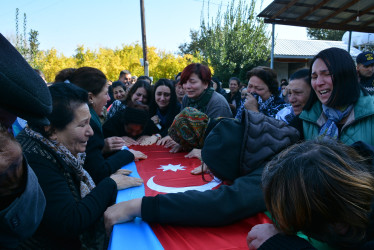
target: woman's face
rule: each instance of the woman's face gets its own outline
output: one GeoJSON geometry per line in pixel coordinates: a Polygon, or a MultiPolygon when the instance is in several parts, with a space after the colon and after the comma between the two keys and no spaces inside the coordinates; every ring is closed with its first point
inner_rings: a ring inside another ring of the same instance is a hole
{"type": "Polygon", "coordinates": [[[186,94],[184,89],[182,85],[179,83],[175,85],[175,89],[177,97],[177,98],[181,100],[181,98],[182,100],[185,94],[186,94]]]}
{"type": "Polygon", "coordinates": [[[148,98],[146,89],[142,87],[139,87],[132,96],[131,99],[131,101],[135,103],[138,102],[145,104],[147,103],[148,98]]]}
{"type": "Polygon", "coordinates": [[[194,99],[198,98],[203,92],[204,90],[208,88],[208,84],[203,82],[202,81],[195,73],[192,73],[187,82],[183,84],[183,87],[188,97],[194,99]]]}
{"type": "Polygon", "coordinates": [[[115,100],[118,100],[123,101],[125,99],[126,95],[126,93],[124,89],[120,86],[113,88],[113,96],[115,100]]]}
{"type": "Polygon", "coordinates": [[[106,84],[101,91],[101,92],[96,95],[93,95],[91,92],[90,98],[92,102],[93,108],[98,115],[101,116],[103,111],[103,108],[107,103],[110,99],[109,95],[108,94],[108,87],[106,84]]]}
{"type": "Polygon", "coordinates": [[[155,92],[155,99],[156,103],[161,110],[167,108],[170,102],[171,94],[170,88],[164,85],[162,85],[158,87],[155,92]]]}
{"type": "Polygon", "coordinates": [[[286,89],[287,91],[289,103],[291,104],[294,111],[295,115],[299,115],[302,111],[303,108],[307,102],[308,101],[311,89],[309,84],[303,79],[294,79],[293,81],[292,79],[286,89]]]}
{"type": "Polygon", "coordinates": [[[261,98],[261,99],[265,101],[266,100],[271,96],[271,93],[268,87],[263,80],[256,76],[252,76],[249,80],[248,87],[249,85],[250,90],[252,90],[251,94],[252,93],[255,93],[259,95],[261,98]]]}
{"type": "Polygon", "coordinates": [[[81,104],[74,112],[74,118],[63,130],[55,131],[51,137],[52,139],[56,140],[61,143],[75,156],[79,153],[85,152],[87,144],[89,137],[93,135],[93,131],[90,125],[90,119],[91,117],[88,106],[87,104],[81,104]]]}
{"type": "Polygon", "coordinates": [[[312,66],[311,81],[311,83],[312,87],[321,103],[326,105],[327,104],[333,90],[333,84],[332,77],[326,65],[323,61],[323,60],[319,58],[314,61],[314,62],[312,66]]]}

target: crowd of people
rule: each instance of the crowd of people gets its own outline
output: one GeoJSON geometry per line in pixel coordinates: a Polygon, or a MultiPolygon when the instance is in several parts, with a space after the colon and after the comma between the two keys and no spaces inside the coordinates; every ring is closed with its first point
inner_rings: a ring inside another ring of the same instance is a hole
{"type": "Polygon", "coordinates": [[[49,249],[106,249],[113,225],[140,217],[146,222],[194,226],[218,226],[230,224],[267,210],[275,224],[259,224],[248,232],[247,241],[249,249],[315,249],[309,241],[295,235],[300,232],[331,247],[349,249],[371,249],[374,245],[374,199],[374,129],[374,57],[372,52],[364,52],[358,56],[355,63],[349,53],[342,49],[330,48],[319,52],[310,63],[310,67],[297,70],[279,84],[275,70],[264,66],[253,67],[247,74],[247,85],[234,75],[228,80],[229,92],[226,92],[218,78],[213,77],[209,67],[199,63],[192,63],[172,79],[159,79],[154,85],[148,76],[133,77],[128,69],[121,71],[117,80],[112,83],[100,69],[89,67],[62,69],[48,86],[41,76],[42,72],[35,71],[6,39],[0,34],[0,83],[3,88],[0,100],[0,229],[0,248],[49,249]],[[197,191],[149,196],[114,204],[118,190],[143,185],[143,179],[128,176],[132,172],[121,168],[129,162],[147,159],[144,153],[131,149],[132,145],[153,145],[168,147],[171,153],[185,151],[187,156],[201,159],[201,164],[191,174],[212,174],[224,182],[219,188],[203,192],[197,191]]]}

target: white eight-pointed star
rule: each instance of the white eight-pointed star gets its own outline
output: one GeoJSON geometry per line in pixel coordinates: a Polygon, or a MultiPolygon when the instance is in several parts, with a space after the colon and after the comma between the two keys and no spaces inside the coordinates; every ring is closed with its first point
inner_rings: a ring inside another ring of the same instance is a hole
{"type": "Polygon", "coordinates": [[[178,170],[185,170],[185,167],[183,166],[180,165],[182,164],[175,165],[170,164],[166,165],[161,165],[161,167],[157,169],[163,169],[163,171],[171,170],[172,171],[176,172],[178,170]]]}

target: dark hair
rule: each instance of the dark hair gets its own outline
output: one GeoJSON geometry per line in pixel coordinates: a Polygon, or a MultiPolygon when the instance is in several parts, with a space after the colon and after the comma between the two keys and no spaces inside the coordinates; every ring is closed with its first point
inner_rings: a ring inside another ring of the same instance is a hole
{"type": "Polygon", "coordinates": [[[88,104],[88,93],[83,89],[73,84],[69,83],[56,83],[48,87],[52,98],[52,113],[46,116],[50,122],[51,129],[47,132],[45,132],[43,127],[37,126],[29,123],[30,127],[48,137],[56,130],[63,130],[70,123],[74,120],[75,114],[75,110],[79,107],[84,104],[88,104]]]}
{"type": "MultiPolygon", "coordinates": [[[[326,65],[331,75],[333,86],[333,90],[329,99],[326,105],[334,108],[341,107],[355,103],[359,99],[361,87],[359,85],[357,73],[355,64],[352,58],[348,52],[342,49],[338,48],[330,48],[321,51],[315,56],[311,62],[310,66],[310,70],[309,74],[312,75],[312,68],[314,63],[318,58],[322,60],[326,65]]],[[[318,99],[315,91],[311,91],[309,99],[304,108],[305,110],[309,110],[318,99]]]]}
{"type": "Polygon", "coordinates": [[[120,79],[122,75],[125,75],[130,74],[131,75],[130,71],[128,70],[122,70],[120,73],[119,77],[120,79]]]}
{"type": "Polygon", "coordinates": [[[102,91],[103,87],[107,85],[107,79],[103,72],[96,68],[88,67],[82,67],[77,69],[68,76],[67,77],[68,80],[72,83],[84,89],[88,92],[90,92],[94,95],[98,94],[102,91]]]}
{"type": "Polygon", "coordinates": [[[287,86],[288,84],[288,83],[287,79],[281,79],[280,84],[281,82],[280,86],[287,86]]]}
{"type": "Polygon", "coordinates": [[[211,85],[211,72],[208,66],[203,65],[199,63],[193,63],[187,66],[186,66],[182,72],[180,82],[182,85],[186,83],[192,74],[195,73],[201,81],[209,86],[211,85]]]}
{"type": "Polygon", "coordinates": [[[300,79],[302,79],[310,85],[310,76],[309,69],[305,68],[301,68],[303,69],[300,69],[295,72],[291,75],[289,79],[290,81],[300,79]]]}
{"type": "Polygon", "coordinates": [[[168,110],[172,111],[176,108],[178,108],[177,103],[177,98],[173,82],[170,80],[162,78],[163,79],[159,79],[153,88],[153,93],[151,102],[150,107],[150,115],[151,117],[155,115],[157,112],[158,106],[155,100],[155,96],[157,88],[160,86],[165,86],[169,88],[170,90],[170,101],[168,106],[168,110]]]}
{"type": "Polygon", "coordinates": [[[262,182],[266,206],[276,222],[276,226],[287,234],[296,234],[299,230],[308,236],[334,245],[347,246],[360,242],[364,238],[369,219],[371,204],[374,194],[374,179],[370,171],[370,166],[367,159],[359,155],[354,149],[335,140],[324,139],[308,141],[300,144],[296,144],[283,151],[267,164],[263,173],[262,182]],[[336,232],[334,226],[340,223],[348,226],[348,231],[343,235],[336,232]]]}
{"type": "Polygon", "coordinates": [[[112,88],[112,94],[115,94],[113,93],[114,89],[114,88],[118,87],[122,87],[125,92],[126,90],[126,86],[120,81],[117,81],[113,82],[111,86],[112,86],[111,90],[112,88]]]}
{"type": "Polygon", "coordinates": [[[233,80],[236,81],[238,86],[240,86],[240,79],[236,77],[231,77],[229,80],[229,82],[233,80]]]}
{"type": "Polygon", "coordinates": [[[175,77],[174,80],[177,81],[178,77],[180,77],[182,73],[183,72],[179,72],[175,77]]]}
{"type": "Polygon", "coordinates": [[[150,85],[151,83],[152,85],[152,80],[149,76],[141,75],[143,76],[139,76],[137,79],[137,80],[148,81],[150,85]]]}
{"type": "Polygon", "coordinates": [[[262,66],[258,66],[247,72],[247,76],[248,80],[253,76],[255,76],[259,78],[266,84],[269,89],[270,93],[274,95],[274,96],[278,96],[279,95],[278,88],[277,74],[274,70],[268,67],[262,66]]]}
{"type": "Polygon", "coordinates": [[[69,79],[69,78],[72,73],[76,71],[76,68],[66,68],[60,71],[56,74],[54,82],[63,82],[67,80],[71,81],[69,79]]]}
{"type": "Polygon", "coordinates": [[[149,117],[148,106],[143,104],[137,103],[129,102],[127,106],[124,110],[121,111],[120,116],[120,120],[121,124],[125,125],[132,124],[139,124],[143,126],[143,129],[149,120],[149,117]]]}
{"type": "Polygon", "coordinates": [[[213,83],[216,83],[217,85],[216,92],[220,92],[219,91],[221,88],[221,84],[222,84],[218,77],[212,77],[211,80],[211,85],[213,88],[213,83]]]}
{"type": "Polygon", "coordinates": [[[139,80],[140,77],[139,77],[135,84],[131,87],[127,95],[125,101],[124,99],[125,105],[127,105],[131,102],[131,98],[138,88],[143,88],[146,90],[147,96],[147,100],[146,105],[149,105],[151,102],[152,94],[152,90],[151,86],[148,82],[143,80],[139,80]]]}

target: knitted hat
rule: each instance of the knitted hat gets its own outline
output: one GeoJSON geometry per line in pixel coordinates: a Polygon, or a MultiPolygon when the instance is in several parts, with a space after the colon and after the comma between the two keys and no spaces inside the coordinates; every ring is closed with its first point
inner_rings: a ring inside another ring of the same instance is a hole
{"type": "Polygon", "coordinates": [[[244,128],[242,124],[238,120],[227,118],[223,118],[216,124],[206,137],[203,148],[201,153],[203,162],[205,163],[216,177],[222,180],[228,180],[233,181],[241,175],[240,170],[240,157],[243,140],[244,128]]]}
{"type": "Polygon", "coordinates": [[[149,119],[149,115],[147,110],[130,107],[126,107],[124,111],[123,109],[123,117],[122,117],[124,125],[125,124],[139,124],[145,126],[149,119]]]}
{"type": "Polygon", "coordinates": [[[202,148],[204,144],[204,134],[208,124],[209,119],[207,115],[194,108],[186,107],[176,116],[171,126],[168,131],[169,136],[178,143],[186,149],[197,148],[202,148]]]}
{"type": "Polygon", "coordinates": [[[46,84],[43,80],[31,67],[26,61],[10,43],[5,37],[0,34],[0,106],[20,117],[35,124],[42,125],[48,125],[49,121],[46,117],[52,110],[52,102],[50,94],[46,84]]]}

